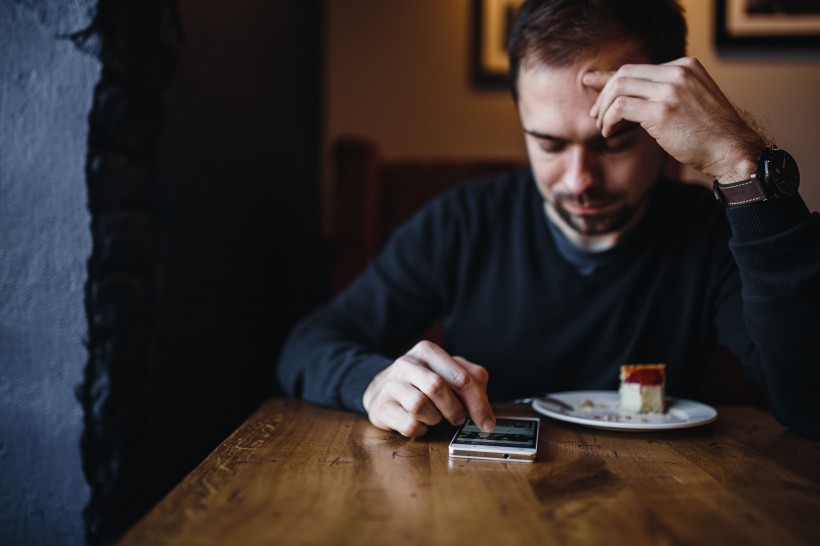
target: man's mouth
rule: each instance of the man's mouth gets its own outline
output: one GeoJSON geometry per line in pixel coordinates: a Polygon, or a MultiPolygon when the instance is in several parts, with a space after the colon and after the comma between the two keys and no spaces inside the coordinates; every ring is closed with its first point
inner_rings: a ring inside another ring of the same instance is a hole
{"type": "Polygon", "coordinates": [[[592,216],[601,214],[613,209],[617,205],[611,201],[607,203],[593,203],[581,205],[577,204],[565,204],[564,206],[570,213],[582,216],[592,216]]]}
{"type": "Polygon", "coordinates": [[[570,198],[558,198],[559,205],[572,214],[582,216],[593,216],[610,212],[620,206],[620,200],[613,198],[592,200],[582,196],[570,198]]]}
{"type": "Polygon", "coordinates": [[[579,233],[586,235],[596,235],[609,233],[619,230],[629,221],[634,211],[628,204],[625,195],[593,191],[578,195],[559,194],[554,196],[553,208],[566,223],[579,233]]]}

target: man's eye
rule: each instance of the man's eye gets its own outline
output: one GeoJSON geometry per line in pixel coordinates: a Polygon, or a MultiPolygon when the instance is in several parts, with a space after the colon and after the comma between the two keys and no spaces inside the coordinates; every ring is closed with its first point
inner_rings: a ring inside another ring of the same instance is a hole
{"type": "Polygon", "coordinates": [[[624,136],[620,136],[612,139],[605,139],[601,141],[600,148],[602,152],[609,153],[617,153],[625,151],[632,147],[634,139],[629,134],[624,136]]]}
{"type": "Polygon", "coordinates": [[[542,142],[538,145],[542,151],[549,154],[553,154],[561,152],[565,148],[565,144],[561,143],[553,142],[542,142]]]}

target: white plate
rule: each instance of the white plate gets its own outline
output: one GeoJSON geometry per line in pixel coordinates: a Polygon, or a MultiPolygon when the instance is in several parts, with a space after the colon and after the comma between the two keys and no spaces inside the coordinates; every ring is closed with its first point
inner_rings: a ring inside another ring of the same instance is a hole
{"type": "Polygon", "coordinates": [[[557,399],[573,407],[572,411],[540,399],[535,399],[531,406],[539,413],[558,420],[599,428],[628,431],[652,431],[696,427],[710,423],[717,418],[717,411],[711,406],[690,400],[667,397],[667,412],[663,414],[638,414],[619,410],[620,398],[617,391],[575,391],[550,394],[550,398],[557,399]]]}

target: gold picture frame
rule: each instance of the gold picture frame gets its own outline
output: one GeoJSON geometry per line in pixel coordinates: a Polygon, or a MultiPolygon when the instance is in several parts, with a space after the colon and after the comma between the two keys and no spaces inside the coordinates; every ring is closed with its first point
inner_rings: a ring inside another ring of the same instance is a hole
{"type": "Polygon", "coordinates": [[[509,66],[507,44],[511,30],[520,7],[524,0],[474,0],[472,8],[473,27],[472,54],[473,69],[472,73],[474,85],[479,88],[503,88],[507,86],[507,73],[509,66]]]}

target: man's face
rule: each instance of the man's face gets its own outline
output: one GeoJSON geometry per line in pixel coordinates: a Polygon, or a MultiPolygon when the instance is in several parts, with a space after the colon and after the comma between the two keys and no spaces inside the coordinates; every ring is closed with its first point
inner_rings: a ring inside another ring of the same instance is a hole
{"type": "Polygon", "coordinates": [[[646,196],[661,172],[663,160],[662,149],[639,125],[623,122],[611,137],[603,138],[589,113],[598,93],[582,84],[582,74],[592,70],[615,70],[624,64],[646,62],[643,57],[635,54],[633,48],[624,45],[604,47],[597,56],[582,60],[569,67],[557,68],[525,63],[519,75],[518,88],[518,106],[531,165],[538,188],[550,206],[572,230],[584,237],[616,233],[623,229],[640,210],[646,196]]]}

